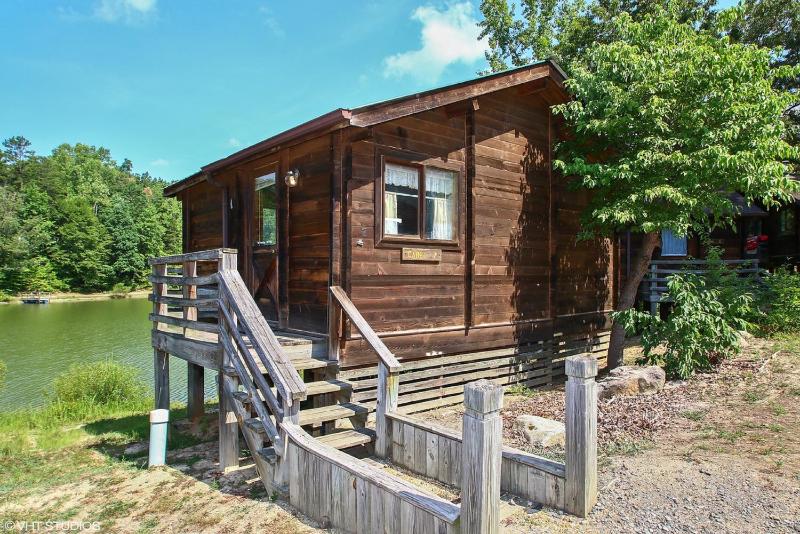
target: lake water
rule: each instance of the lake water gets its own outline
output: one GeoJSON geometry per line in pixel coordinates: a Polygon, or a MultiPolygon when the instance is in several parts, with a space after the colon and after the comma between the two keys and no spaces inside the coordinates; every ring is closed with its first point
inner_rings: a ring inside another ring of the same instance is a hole
{"type": "MultiPolygon", "coordinates": [[[[153,350],[150,343],[150,330],[153,324],[146,319],[153,305],[144,298],[74,302],[54,302],[46,305],[0,304],[0,357],[7,365],[6,387],[0,391],[0,411],[45,403],[48,391],[55,377],[67,370],[71,364],[103,360],[110,358],[137,368],[148,387],[153,388],[153,350]]],[[[170,383],[172,400],[186,403],[186,363],[178,358],[170,358],[170,383]]],[[[206,398],[216,397],[215,373],[207,370],[205,374],[206,398]]]]}

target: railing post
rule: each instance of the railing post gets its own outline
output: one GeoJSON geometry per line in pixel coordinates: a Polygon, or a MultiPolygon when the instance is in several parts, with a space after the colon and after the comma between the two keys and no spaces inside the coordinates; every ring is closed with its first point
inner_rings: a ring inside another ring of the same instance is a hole
{"type": "MultiPolygon", "coordinates": [[[[238,422],[234,411],[231,405],[234,401],[225,394],[226,384],[231,391],[238,391],[239,379],[228,374],[232,366],[229,355],[220,344],[222,358],[218,378],[219,420],[219,458],[220,470],[224,472],[229,468],[238,467],[239,463],[239,435],[238,422]]],[[[218,271],[237,269],[237,253],[224,250],[218,262],[218,271]]],[[[221,311],[218,311],[218,323],[221,328],[237,328],[234,317],[234,324],[226,325],[221,311]]],[[[226,298],[220,292],[218,299],[218,306],[227,306],[226,298]]],[[[218,284],[218,291],[221,290],[221,284],[218,284]]]]}
{"type": "Polygon", "coordinates": [[[565,360],[565,371],[568,378],[566,386],[565,443],[565,469],[566,473],[565,494],[565,507],[568,512],[580,517],[586,517],[597,501],[597,390],[595,380],[598,368],[596,359],[588,356],[571,356],[565,360]]]}
{"type": "MultiPolygon", "coordinates": [[[[169,374],[169,355],[165,352],[158,349],[154,349],[154,376],[155,404],[155,409],[169,409],[170,399],[169,374]]],[[[157,315],[167,315],[167,306],[157,301],[168,292],[166,284],[160,283],[153,283],[153,313],[157,315]]],[[[167,265],[162,263],[152,265],[152,274],[155,276],[165,276],[167,272],[167,265]]],[[[158,322],[154,320],[153,325],[153,331],[158,330],[158,322]]]]}
{"type": "Polygon", "coordinates": [[[390,451],[391,435],[391,422],[385,415],[397,409],[399,385],[399,371],[392,371],[380,360],[378,368],[376,415],[376,437],[375,452],[377,457],[386,458],[390,451]]]}
{"type": "Polygon", "coordinates": [[[341,331],[342,323],[342,311],[333,293],[332,288],[329,287],[328,296],[328,359],[338,361],[340,357],[341,331]]]}
{"type": "Polygon", "coordinates": [[[656,315],[658,308],[658,302],[660,298],[658,290],[657,273],[657,265],[652,263],[651,262],[650,269],[650,311],[651,315],[656,315]]]}
{"type": "Polygon", "coordinates": [[[281,491],[288,491],[289,473],[290,467],[288,457],[289,437],[281,423],[285,421],[299,426],[299,402],[294,401],[291,405],[283,398],[283,419],[280,421],[276,421],[280,437],[280,442],[273,445],[278,458],[278,463],[277,467],[274,471],[275,474],[273,484],[275,488],[281,491]]]}
{"type": "Polygon", "coordinates": [[[500,501],[502,446],[502,420],[499,413],[503,403],[503,388],[483,379],[466,385],[464,389],[464,398],[465,412],[463,417],[462,448],[462,467],[461,532],[465,534],[497,534],[500,530],[500,517],[499,513],[500,501]]]}
{"type": "MultiPolygon", "coordinates": [[[[202,418],[204,414],[204,370],[203,366],[187,362],[187,416],[192,422],[196,422],[202,418]]],[[[182,274],[184,278],[197,277],[197,261],[187,261],[183,263],[182,274]]],[[[189,283],[184,283],[183,288],[183,298],[192,300],[197,298],[197,286],[189,283]]],[[[183,319],[197,321],[198,313],[197,307],[187,306],[183,309],[183,319]]],[[[184,328],[183,331],[185,337],[190,329],[184,328]]]]}

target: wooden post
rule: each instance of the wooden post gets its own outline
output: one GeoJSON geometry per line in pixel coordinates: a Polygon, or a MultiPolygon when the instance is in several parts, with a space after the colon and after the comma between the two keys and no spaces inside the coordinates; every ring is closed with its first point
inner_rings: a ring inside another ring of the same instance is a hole
{"type": "MultiPolygon", "coordinates": [[[[229,468],[238,467],[239,463],[239,440],[238,423],[233,405],[234,399],[228,397],[225,393],[226,387],[231,391],[238,391],[239,385],[239,378],[228,374],[231,368],[230,356],[223,348],[221,352],[222,360],[218,377],[219,421],[219,460],[220,470],[224,472],[229,468]]],[[[237,256],[235,252],[224,250],[218,264],[218,271],[237,269],[237,256]]],[[[223,295],[219,295],[219,307],[228,305],[223,295]]],[[[228,328],[224,324],[224,319],[220,316],[217,321],[221,328],[228,328]]],[[[236,324],[232,324],[229,328],[237,328],[236,324]]]]}
{"type": "Polygon", "coordinates": [[[238,378],[226,374],[225,367],[218,374],[219,406],[219,467],[222,472],[239,466],[239,448],[238,421],[232,404],[234,400],[225,393],[225,384],[232,391],[238,391],[238,378]]]}
{"type": "Polygon", "coordinates": [[[565,360],[565,371],[568,378],[566,386],[565,443],[565,469],[566,473],[565,492],[565,507],[567,511],[580,517],[586,517],[597,501],[597,390],[595,380],[598,368],[596,359],[588,356],[571,356],[565,360]]]}
{"type": "Polygon", "coordinates": [[[651,263],[650,268],[650,314],[654,316],[658,314],[658,303],[660,299],[658,291],[657,272],[657,266],[651,263]]]}
{"type": "Polygon", "coordinates": [[[187,416],[193,423],[198,421],[204,416],[204,367],[187,361],[187,416]]]}
{"type": "Polygon", "coordinates": [[[340,357],[341,330],[342,316],[342,311],[336,300],[330,287],[329,286],[328,297],[328,359],[338,361],[340,357]]]}
{"type": "MultiPolygon", "coordinates": [[[[283,426],[279,425],[279,430],[280,440],[279,444],[273,444],[278,457],[278,463],[277,467],[274,471],[275,475],[273,484],[276,489],[283,492],[287,492],[289,487],[289,478],[291,466],[288,457],[289,441],[289,437],[283,426]]],[[[288,422],[299,426],[299,402],[295,401],[290,405],[283,398],[283,417],[282,422],[288,422]]]]}
{"type": "MultiPolygon", "coordinates": [[[[154,375],[155,409],[169,409],[170,399],[169,376],[169,357],[167,352],[156,349],[154,351],[154,375]]],[[[159,303],[157,299],[167,294],[167,288],[166,284],[160,283],[153,283],[153,313],[157,315],[167,315],[167,304],[159,303]]],[[[155,276],[165,276],[167,272],[167,264],[157,264],[152,266],[152,274],[155,276]]],[[[153,325],[153,331],[158,330],[158,322],[154,320],[153,325]]]]}
{"type": "Polygon", "coordinates": [[[502,421],[499,413],[503,403],[503,388],[485,379],[465,385],[464,398],[465,412],[463,418],[462,465],[461,532],[465,534],[496,534],[500,532],[500,517],[499,513],[500,501],[502,446],[502,421]]]}
{"type": "Polygon", "coordinates": [[[169,370],[169,354],[163,351],[155,349],[154,354],[154,371],[155,393],[155,409],[169,409],[170,401],[169,370]]]}
{"type": "MultiPolygon", "coordinates": [[[[187,413],[188,417],[191,421],[196,422],[200,420],[204,414],[204,368],[199,365],[187,362],[187,413]]],[[[183,263],[183,277],[197,277],[197,261],[187,261],[183,263]]],[[[197,299],[197,285],[185,284],[183,287],[183,297],[186,299],[197,299]]],[[[186,306],[183,310],[183,318],[189,320],[197,320],[198,315],[198,311],[196,307],[186,306]]],[[[183,329],[184,336],[186,336],[188,328],[183,329]]]]}
{"type": "Polygon", "coordinates": [[[390,451],[391,435],[392,435],[391,422],[386,416],[386,414],[397,410],[399,385],[399,372],[390,370],[381,360],[378,367],[377,397],[376,412],[376,435],[375,454],[380,458],[386,458],[390,451]]]}

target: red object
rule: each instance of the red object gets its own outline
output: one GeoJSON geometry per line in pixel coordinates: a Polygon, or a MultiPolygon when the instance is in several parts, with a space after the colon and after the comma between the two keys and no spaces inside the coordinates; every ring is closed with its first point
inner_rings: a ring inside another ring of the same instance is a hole
{"type": "Polygon", "coordinates": [[[769,240],[769,236],[766,234],[761,234],[758,238],[759,242],[766,242],[769,240]]]}

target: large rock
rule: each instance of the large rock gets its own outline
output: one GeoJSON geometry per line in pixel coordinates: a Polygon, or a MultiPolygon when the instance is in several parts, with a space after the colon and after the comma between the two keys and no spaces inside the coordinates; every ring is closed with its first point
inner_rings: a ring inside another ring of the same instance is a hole
{"type": "Polygon", "coordinates": [[[564,446],[565,438],[565,427],[563,423],[541,417],[529,415],[522,415],[517,417],[516,422],[517,426],[527,439],[533,446],[540,447],[564,446]]]}
{"type": "Polygon", "coordinates": [[[666,378],[664,370],[657,366],[642,367],[634,366],[621,366],[610,371],[609,375],[597,381],[599,399],[605,399],[617,396],[630,396],[644,394],[652,394],[662,390],[666,378]]]}

